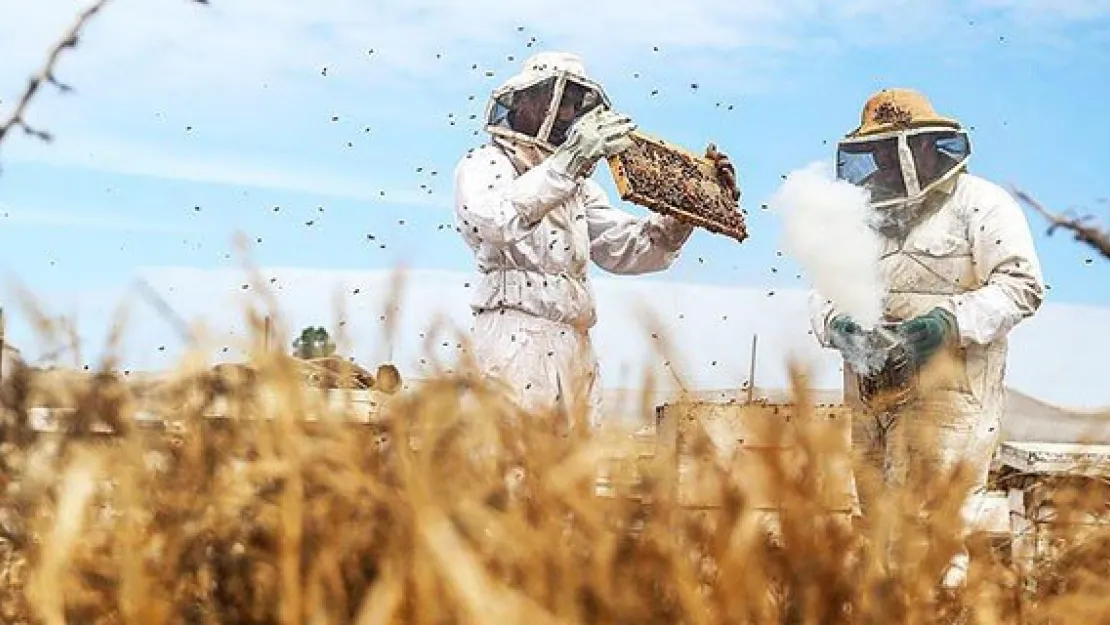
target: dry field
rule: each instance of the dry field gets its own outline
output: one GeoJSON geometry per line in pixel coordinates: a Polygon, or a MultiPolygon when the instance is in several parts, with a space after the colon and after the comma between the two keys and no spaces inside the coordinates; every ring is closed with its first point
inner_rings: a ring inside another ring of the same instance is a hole
{"type": "MultiPolygon", "coordinates": [[[[693,512],[679,498],[673,463],[651,452],[637,462],[643,443],[629,432],[556,431],[550,418],[520,414],[495,389],[480,382],[468,366],[386,399],[373,420],[355,414],[354,405],[326,404],[291,357],[259,348],[251,354],[254,376],[225,376],[214,384],[209,363],[189,358],[152,400],[110,375],[71,377],[12,372],[3,389],[4,414],[0,436],[0,620],[5,623],[694,623],[1093,623],[1110,621],[1110,536],[1090,527],[1083,540],[1062,540],[1053,556],[1027,571],[995,553],[986,540],[972,540],[973,565],[966,588],[950,593],[937,588],[943,567],[958,546],[954,520],[964,488],[960,474],[919,469],[905,491],[893,494],[860,526],[828,512],[828,476],[851,459],[842,438],[810,403],[803,375],[795,375],[790,454],[770,455],[758,470],[730,470],[712,458],[706,432],[686,442],[686,453],[711,480],[716,509],[693,512]],[[29,428],[30,407],[47,402],[75,409],[54,434],[29,428]],[[771,491],[780,505],[777,533],[767,533],[756,500],[771,491]],[[133,418],[153,401],[166,421],[157,427],[133,418]],[[205,419],[216,401],[231,418],[205,419]],[[603,495],[595,488],[603,471],[611,487],[603,495]]],[[[1060,510],[1104,508],[1107,494],[1088,488],[1058,494],[1060,510]]],[[[771,440],[788,432],[771,427],[761,434],[771,440]]]]}
{"type": "MultiPolygon", "coordinates": [[[[905,488],[889,494],[860,525],[829,512],[829,479],[852,460],[841,436],[811,403],[803,375],[796,373],[790,429],[764,431],[765,443],[789,437],[791,453],[767,454],[763,465],[740,468],[717,459],[706,431],[686,441],[685,453],[714,509],[693,511],[685,502],[669,455],[645,454],[633,433],[552,428],[556,415],[524,415],[465,366],[384,401],[372,420],[351,406],[329,403],[304,381],[302,363],[258,347],[249,359],[255,374],[212,377],[210,364],[190,356],[155,395],[121,382],[110,359],[91,377],[6,371],[0,403],[0,623],[86,624],[333,623],[483,624],[600,623],[713,625],[719,623],[891,624],[895,623],[1068,624],[1110,623],[1110,534],[1101,525],[1066,521],[1105,516],[1107,491],[1097,479],[1053,493],[1060,527],[1048,556],[1036,562],[1012,562],[979,536],[971,540],[972,566],[966,587],[952,593],[938,588],[944,567],[959,546],[956,516],[966,488],[961,472],[916,465],[905,488]],[[54,433],[31,428],[34,406],[66,406],[73,410],[54,433]],[[772,498],[778,504],[777,533],[765,532],[763,504],[772,498]],[[205,418],[217,404],[228,418],[205,418]],[[136,419],[143,412],[159,414],[160,422],[136,419]],[[609,479],[604,496],[597,489],[601,474],[609,479]]],[[[0,141],[13,129],[47,138],[23,117],[39,86],[56,82],[54,64],[105,1],[99,0],[62,37],[0,128],[0,141]]],[[[1106,234],[1035,206],[1051,221],[1110,258],[1106,234]]],[[[857,466],[861,483],[875,478],[857,466]]]]}

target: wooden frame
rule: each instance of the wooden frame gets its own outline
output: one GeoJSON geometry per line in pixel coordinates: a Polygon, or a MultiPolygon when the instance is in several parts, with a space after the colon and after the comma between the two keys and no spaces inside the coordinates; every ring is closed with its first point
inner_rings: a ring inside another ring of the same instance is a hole
{"type": "Polygon", "coordinates": [[[607,161],[621,199],[644,207],[655,212],[672,216],[682,221],[742,242],[748,238],[745,218],[736,200],[732,199],[729,191],[718,179],[714,163],[706,157],[635,130],[631,135],[635,143],[634,147],[617,155],[609,157],[607,161]],[[697,184],[703,193],[708,193],[717,200],[721,209],[729,210],[736,222],[728,224],[702,206],[689,203],[677,204],[654,195],[650,180],[653,175],[676,180],[686,179],[686,184],[697,184]],[[677,157],[686,167],[676,166],[648,171],[635,158],[646,149],[663,152],[677,157]],[[692,172],[697,177],[691,178],[692,172]]]}

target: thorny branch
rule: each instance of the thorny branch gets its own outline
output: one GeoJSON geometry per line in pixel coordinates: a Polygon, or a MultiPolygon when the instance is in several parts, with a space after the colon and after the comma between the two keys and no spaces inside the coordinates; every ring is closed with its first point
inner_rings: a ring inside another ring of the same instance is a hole
{"type": "Polygon", "coordinates": [[[97,14],[110,0],[99,0],[82,12],[75,22],[50,51],[46,61],[39,73],[33,76],[24,92],[18,100],[14,110],[6,121],[0,124],[0,144],[13,128],[22,128],[24,132],[48,142],[52,140],[52,135],[46,131],[38,130],[30,126],[25,119],[26,110],[44,83],[50,83],[64,93],[72,92],[73,88],[59,81],[54,74],[55,66],[64,50],[71,48],[76,48],[81,31],[89,20],[97,14]]]}
{"type": "Polygon", "coordinates": [[[1110,259],[1110,234],[1092,226],[1083,223],[1091,218],[1090,216],[1078,217],[1067,217],[1051,212],[1028,194],[1019,189],[1012,189],[1015,197],[1042,215],[1050,224],[1047,234],[1051,235],[1056,229],[1061,228],[1072,231],[1075,235],[1075,239],[1092,247],[1102,254],[1105,258],[1110,259]]]}

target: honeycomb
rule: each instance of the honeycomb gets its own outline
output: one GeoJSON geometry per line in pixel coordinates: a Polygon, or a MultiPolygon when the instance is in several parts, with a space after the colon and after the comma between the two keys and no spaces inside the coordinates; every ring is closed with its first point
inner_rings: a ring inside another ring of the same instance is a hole
{"type": "Polygon", "coordinates": [[[729,189],[718,179],[713,161],[637,131],[632,133],[634,146],[607,160],[621,198],[658,213],[670,215],[684,222],[743,242],[748,236],[745,220],[737,199],[733,198],[729,189]]]}

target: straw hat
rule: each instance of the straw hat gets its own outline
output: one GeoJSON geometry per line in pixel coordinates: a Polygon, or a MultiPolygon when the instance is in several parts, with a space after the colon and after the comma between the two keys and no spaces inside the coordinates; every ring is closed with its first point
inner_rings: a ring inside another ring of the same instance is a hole
{"type": "Polygon", "coordinates": [[[957,120],[939,115],[925,96],[915,90],[900,88],[889,88],[881,91],[871,96],[866,102],[862,110],[860,125],[848,134],[849,138],[859,137],[892,131],[928,126],[945,126],[960,130],[963,126],[957,120]]]}

